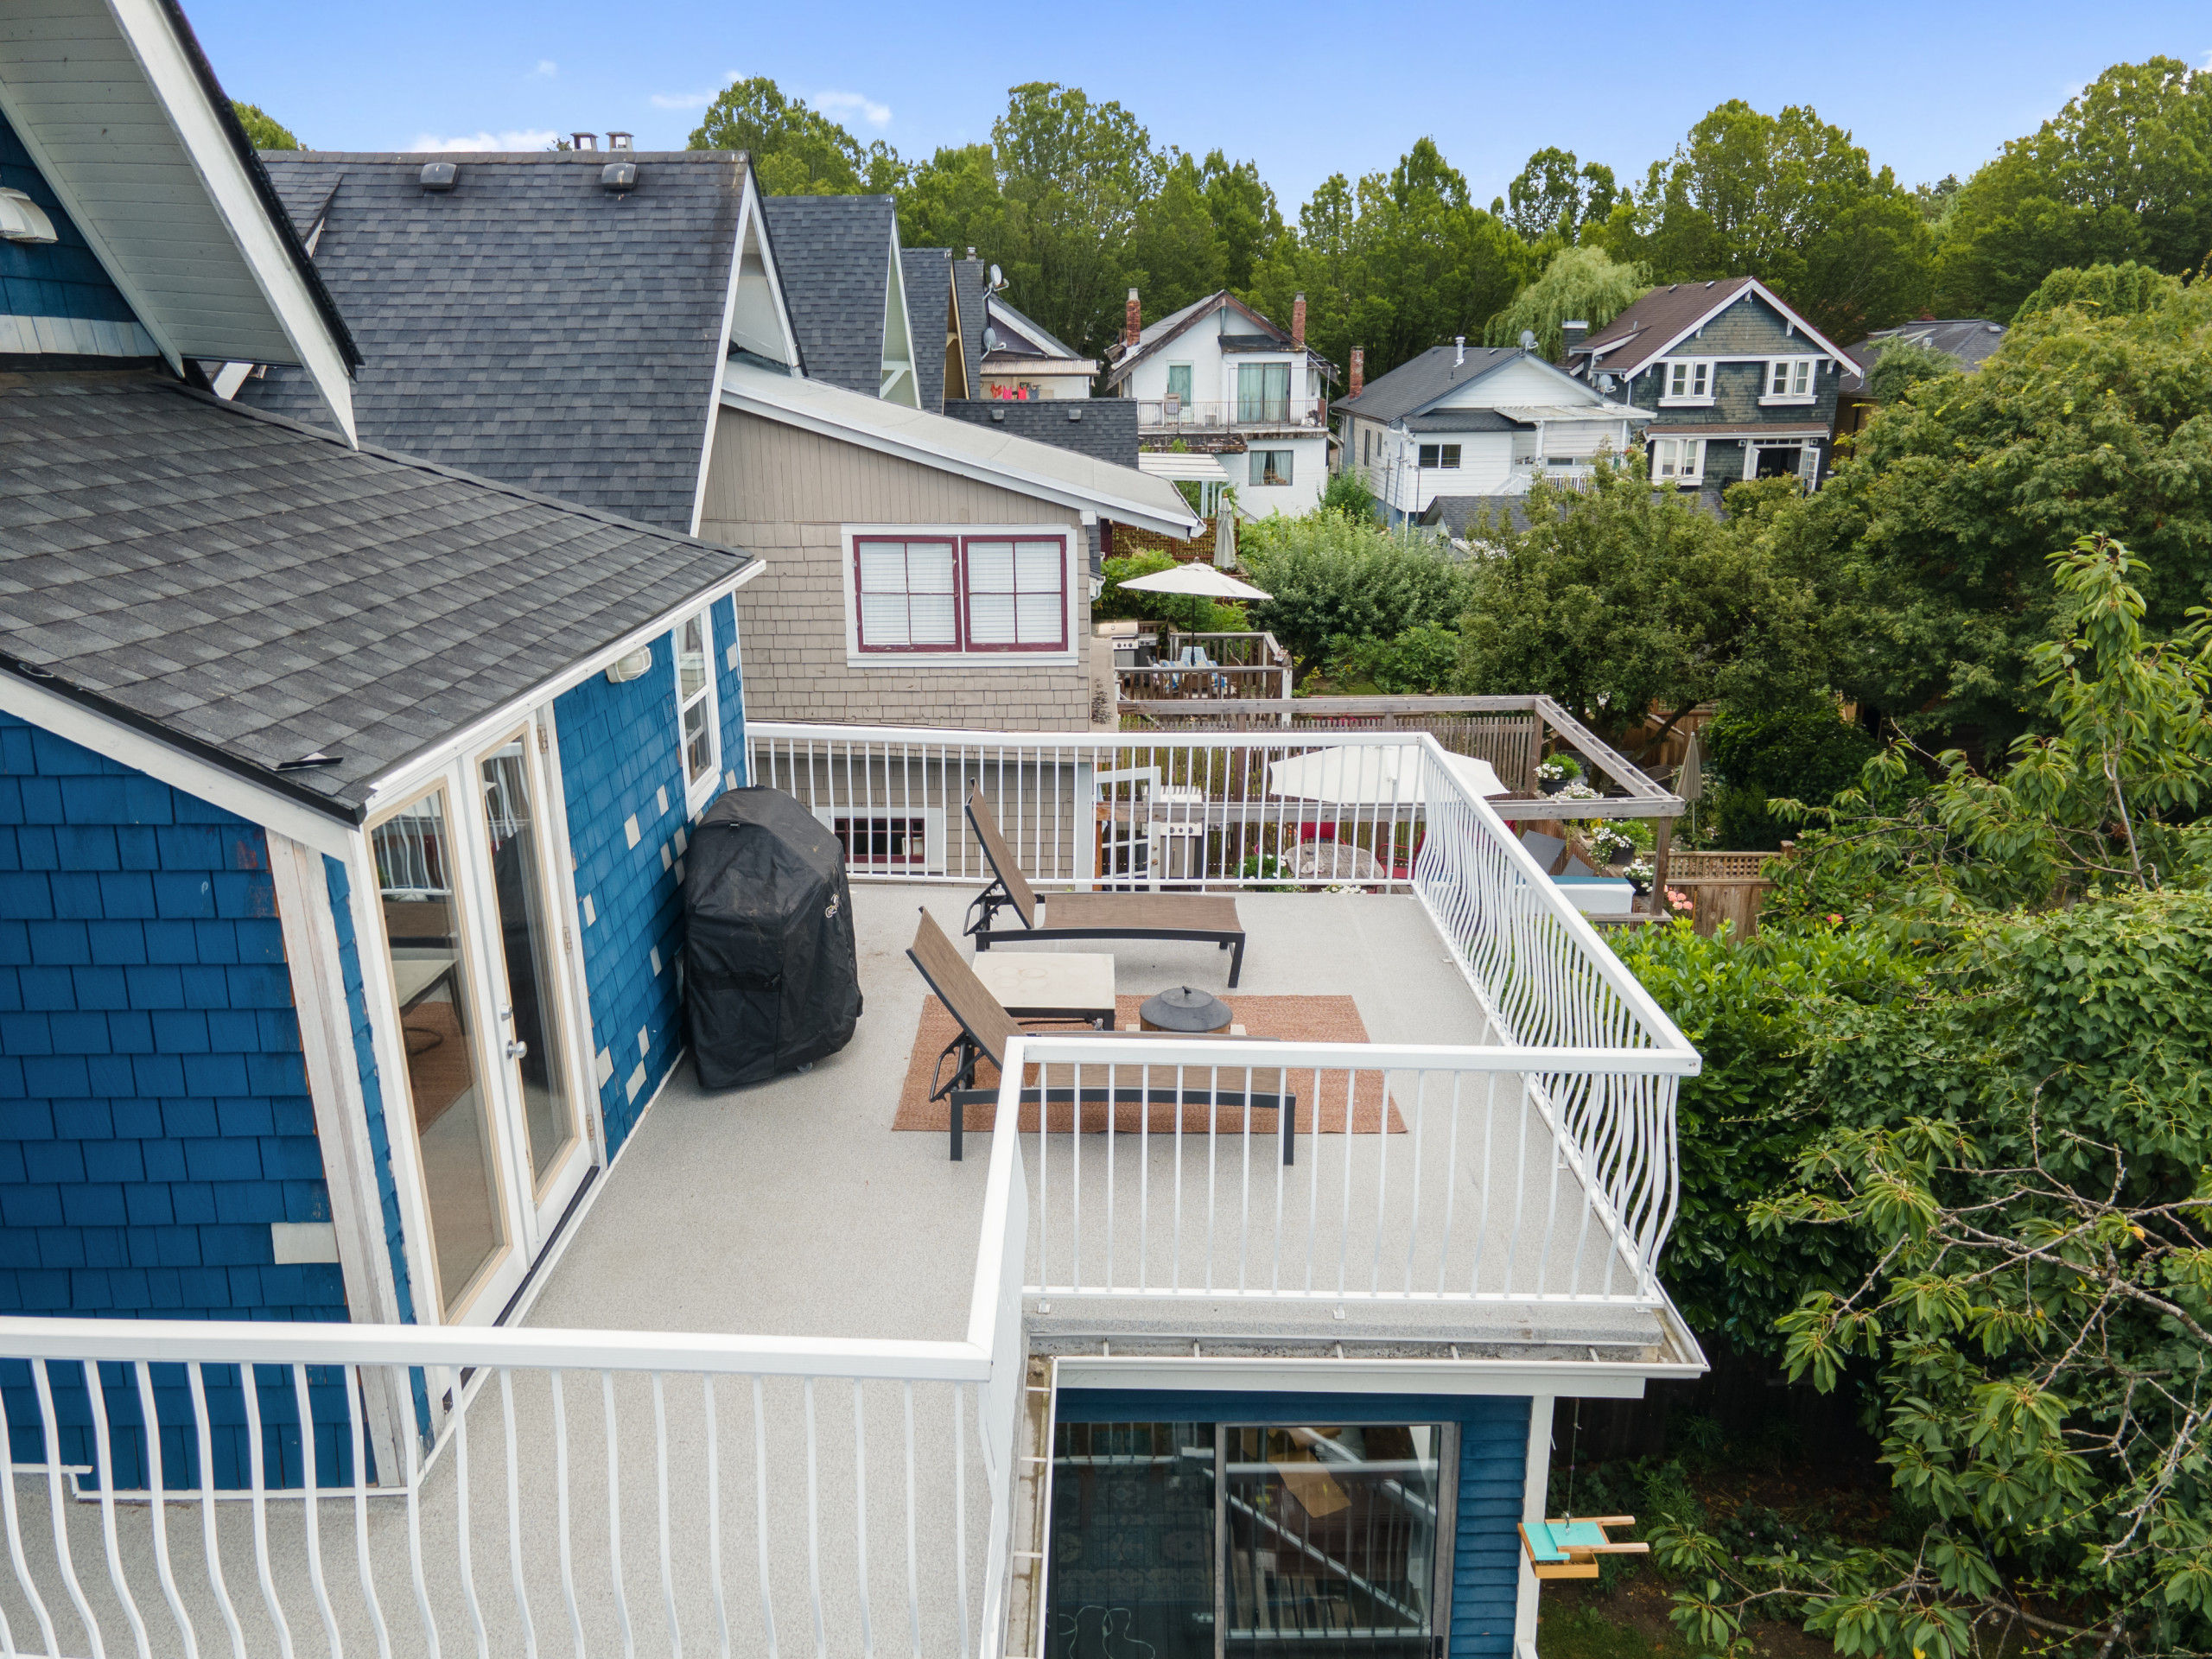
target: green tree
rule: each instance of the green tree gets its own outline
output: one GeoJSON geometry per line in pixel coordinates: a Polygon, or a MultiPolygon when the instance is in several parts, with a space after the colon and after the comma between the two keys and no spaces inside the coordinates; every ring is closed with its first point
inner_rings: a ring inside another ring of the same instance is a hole
{"type": "Polygon", "coordinates": [[[2212,287],[2191,285],[2147,313],[2101,316],[2071,306],[2024,320],[1976,372],[1920,384],[1885,407],[1823,489],[1772,522],[1777,557],[1815,588],[1838,632],[1835,689],[1919,737],[1950,733],[1995,753],[2034,722],[2034,648],[2058,632],[2061,607],[2047,551],[2101,531],[2123,543],[2140,563],[2145,633],[2154,640],[2174,633],[2212,586],[2212,287]]]}
{"type": "Polygon", "coordinates": [[[693,149],[741,149],[748,152],[760,189],[767,194],[840,194],[868,192],[871,156],[842,125],[798,98],[786,98],[769,77],[754,77],[733,83],[717,96],[688,142],[693,149]]]}
{"type": "Polygon", "coordinates": [[[1229,162],[1222,150],[1211,150],[1198,168],[1198,182],[1211,222],[1219,253],[1224,284],[1244,297],[1252,290],[1256,273],[1265,256],[1286,235],[1286,226],[1272,189],[1261,179],[1255,162],[1229,162]]]}
{"type": "Polygon", "coordinates": [[[901,245],[909,247],[945,247],[959,257],[972,247],[988,258],[1004,246],[1007,207],[999,180],[995,152],[989,144],[979,143],[957,147],[941,147],[927,160],[912,164],[898,199],[901,245]]]}
{"type": "Polygon", "coordinates": [[[1491,320],[1484,334],[1487,344],[1502,346],[1516,342],[1524,330],[1536,334],[1539,350],[1548,359],[1558,359],[1564,351],[1561,324],[1568,321],[1586,321],[1593,332],[1611,322],[1645,292],[1649,284],[1643,266],[1615,262],[1602,247],[1567,247],[1554,255],[1541,276],[1521,289],[1508,306],[1491,320]]]}
{"type": "Polygon", "coordinates": [[[1007,111],[993,126],[993,139],[1007,210],[1001,263],[1027,312],[1049,330],[1089,353],[1101,352],[1120,329],[1128,268],[1127,248],[1141,208],[1157,190],[1161,169],[1144,127],[1117,102],[1094,103],[1079,89],[1037,81],[1012,88],[1007,111]]]}
{"type": "Polygon", "coordinates": [[[1124,256],[1128,283],[1140,288],[1147,317],[1165,315],[1224,287],[1225,252],[1210,207],[1200,168],[1190,156],[1179,155],[1164,168],[1158,190],[1137,208],[1124,256]]]}
{"type": "Polygon", "coordinates": [[[2018,308],[2015,320],[2044,315],[2064,306],[2079,306],[2105,316],[2144,312],[2163,303],[2182,286],[2177,278],[2162,276],[2152,268],[2132,260],[2117,265],[2104,264],[2081,269],[2068,267],[2051,271],[2018,308]]]}
{"type": "Polygon", "coordinates": [[[1873,361],[1866,378],[1866,391],[1878,404],[1891,404],[1921,382],[1961,372],[1956,360],[1936,348],[1910,340],[1894,340],[1872,353],[1873,361]]]}
{"type": "Polygon", "coordinates": [[[233,99],[232,106],[256,150],[297,150],[302,147],[292,131],[270,117],[257,106],[233,99]]]}
{"type": "Polygon", "coordinates": [[[1605,224],[1622,194],[1611,168],[1598,162],[1581,163],[1573,151],[1549,147],[1533,152],[1522,171],[1509,183],[1507,197],[1493,200],[1491,211],[1531,244],[1549,236],[1572,245],[1587,227],[1605,224]]]}
{"type": "Polygon", "coordinates": [[[1469,535],[1498,545],[1500,553],[1473,564],[1469,606],[1461,622],[1463,682],[1474,694],[1542,693],[1554,696],[1602,734],[1618,734],[1656,712],[1662,721],[1646,748],[1697,703],[1719,699],[1797,702],[1824,683],[1826,643],[1811,587],[1780,567],[1768,549],[1763,527],[1788,481],[1739,486],[1730,493],[1735,518],[1725,523],[1673,492],[1652,491],[1641,455],[1598,467],[1586,493],[1539,482],[1528,499],[1526,531],[1500,521],[1469,535]]]}
{"type": "Polygon", "coordinates": [[[2138,260],[2175,276],[2196,270],[2212,250],[2212,74],[2168,57],[2108,68],[2034,134],[2007,144],[2002,155],[1977,171],[1959,193],[1947,223],[1940,263],[1940,289],[1948,315],[2006,317],[2055,269],[2138,260]]]}
{"type": "Polygon", "coordinates": [[[1250,607],[1254,626],[1271,632],[1294,658],[1295,676],[1300,682],[1363,639],[1395,639],[1412,628],[1450,626],[1466,601],[1466,570],[1427,538],[1406,542],[1372,521],[1320,510],[1295,518],[1278,514],[1245,526],[1241,541],[1242,556],[1255,583],[1272,596],[1250,607]]]}
{"type": "Polygon", "coordinates": [[[1878,1368],[1870,1392],[1902,1523],[1879,1546],[1750,1554],[1687,1527],[1663,1527],[1651,1540],[1662,1567],[1688,1581],[1675,1597],[1676,1623],[1707,1652],[1746,1653],[1745,1615],[1794,1616],[1845,1653],[1962,1659],[2004,1650],[2170,1656],[2212,1647],[2212,1492],[2202,1476],[2212,1451],[2212,1187],[2204,1154],[2212,1127],[2212,894],[2173,888],[2121,893],[2035,915],[1989,915],[1955,936],[1911,997],[1859,1009],[1831,1002],[1806,1046],[1799,1110],[1834,1127],[1801,1157],[1794,1180],[1751,1208],[1752,1227],[1767,1240],[1832,1240],[1870,1265],[1853,1283],[1814,1285],[1780,1324],[1790,1372],[1832,1389],[1849,1363],[1878,1368]]]}
{"type": "Polygon", "coordinates": [[[1603,236],[1616,254],[1644,261],[1657,281],[1699,281],[1744,275],[1759,276],[1829,336],[1847,341],[1915,315],[1925,299],[1931,276],[1932,242],[1923,212],[1885,167],[1877,172],[1847,131],[1821,121],[1809,107],[1791,106],[1768,117],[1740,99],[1716,107],[1694,125],[1670,159],[1654,162],[1631,213],[1617,212],[1603,236]]]}

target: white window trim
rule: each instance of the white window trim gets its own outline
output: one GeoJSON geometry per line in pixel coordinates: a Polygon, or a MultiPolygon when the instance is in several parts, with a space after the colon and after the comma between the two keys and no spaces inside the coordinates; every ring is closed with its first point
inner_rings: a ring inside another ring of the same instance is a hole
{"type": "Polygon", "coordinates": [[[1660,376],[1661,396],[1658,400],[1658,407],[1712,407],[1714,401],[1713,392],[1719,359],[1709,358],[1669,358],[1662,359],[1656,366],[1660,376]],[[1665,390],[1670,382],[1672,366],[1678,364],[1688,367],[1704,366],[1706,391],[1702,395],[1669,396],[1665,390]]]}
{"type": "Polygon", "coordinates": [[[1662,443],[1688,443],[1695,445],[1695,470],[1662,477],[1654,470],[1650,481],[1656,486],[1702,485],[1709,441],[1705,439],[1662,436],[1646,440],[1651,449],[1651,464],[1655,470],[1657,463],[1656,445],[1662,443]]]}
{"type": "Polygon", "coordinates": [[[1420,445],[1416,450],[1416,462],[1423,470],[1445,471],[1461,471],[1465,447],[1461,442],[1440,443],[1420,445]],[[1433,463],[1420,461],[1420,450],[1433,448],[1437,451],[1438,460],[1433,463]],[[1452,458],[1447,460],[1445,456],[1446,451],[1452,452],[1452,458]]]}
{"type": "Polygon", "coordinates": [[[1298,473],[1295,448],[1290,445],[1271,443],[1247,448],[1247,455],[1262,453],[1280,453],[1290,457],[1291,475],[1278,484],[1268,484],[1249,477],[1249,467],[1248,459],[1248,479],[1244,487],[1255,488],[1294,487],[1298,473]]]}
{"type": "Polygon", "coordinates": [[[958,666],[971,668],[995,667],[1012,671],[1027,667],[1074,664],[1080,660],[1078,645],[1084,618],[1077,613],[1079,602],[1088,610],[1087,536],[1081,524],[1043,522],[1023,524],[858,524],[840,525],[840,578],[843,601],[846,664],[849,668],[895,671],[918,667],[958,666]],[[1055,537],[1064,541],[1067,563],[1063,573],[1066,649],[1058,651],[865,652],[861,649],[855,570],[856,538],[893,536],[910,539],[1055,537]]]}
{"type": "Polygon", "coordinates": [[[1762,370],[1762,393],[1758,401],[1761,406],[1810,406],[1817,401],[1822,359],[1817,356],[1794,355],[1787,357],[1775,357],[1765,359],[1762,370]],[[1783,364],[1793,365],[1802,362],[1809,365],[1808,378],[1810,389],[1805,393],[1775,393],[1770,391],[1775,366],[1783,364]]]}
{"type": "Polygon", "coordinates": [[[712,602],[679,619],[669,637],[677,704],[676,724],[679,767],[683,772],[687,817],[695,815],[721,791],[724,761],[723,740],[719,722],[717,659],[712,602]],[[702,620],[705,683],[696,702],[704,701],[708,731],[714,744],[713,762],[696,780],[690,779],[683,720],[686,704],[682,694],[680,656],[683,627],[696,615],[702,620]]]}

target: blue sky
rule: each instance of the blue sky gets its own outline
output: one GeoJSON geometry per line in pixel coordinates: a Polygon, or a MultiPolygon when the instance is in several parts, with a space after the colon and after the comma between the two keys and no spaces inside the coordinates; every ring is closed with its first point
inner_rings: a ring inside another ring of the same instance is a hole
{"type": "Polygon", "coordinates": [[[1969,171],[2110,64],[2163,53],[2202,67],[2212,59],[2212,8],[2202,4],[1861,4],[1847,7],[1427,5],[1097,5],[714,3],[675,0],[612,7],[599,0],[379,0],[370,5],[267,0],[185,0],[189,15],[229,92],[265,108],[315,148],[362,149],[543,145],[554,131],[628,129],[641,148],[681,148],[709,96],[732,75],[764,74],[830,110],[862,139],[882,137],[908,156],[986,137],[1011,85],[1037,79],[1065,81],[1132,109],[1158,143],[1255,159],[1289,213],[1326,175],[1385,169],[1418,136],[1431,134],[1486,203],[1537,147],[1554,143],[1636,176],[1716,102],[1739,96],[1763,110],[1808,102],[1910,183],[1969,171]]]}

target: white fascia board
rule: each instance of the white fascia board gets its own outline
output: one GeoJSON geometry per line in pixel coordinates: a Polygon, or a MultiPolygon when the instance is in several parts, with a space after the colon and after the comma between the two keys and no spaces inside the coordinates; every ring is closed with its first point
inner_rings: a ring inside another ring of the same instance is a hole
{"type": "MultiPolygon", "coordinates": [[[[361,832],[340,818],[258,785],[240,773],[198,757],[62,694],[43,689],[12,673],[0,672],[0,709],[322,853],[343,859],[361,832]]],[[[348,810],[334,802],[335,813],[348,810]]]]}
{"type": "MultiPolygon", "coordinates": [[[[1741,302],[1747,293],[1762,297],[1846,372],[1857,372],[1856,361],[1829,340],[1757,278],[1750,278],[1744,286],[1715,304],[1643,357],[1637,365],[1637,372],[1666,355],[1732,305],[1741,302]]],[[[1775,353],[1759,353],[1758,358],[1770,358],[1775,353]]]]}
{"type": "Polygon", "coordinates": [[[1548,1395],[1592,1398],[1640,1399],[1652,1380],[1690,1380],[1704,1373],[1704,1364],[1675,1361],[1506,1360],[1436,1358],[1286,1357],[1063,1355],[1054,1360],[1056,1386],[1062,1388],[1363,1395],[1548,1395]]]}
{"type": "Polygon", "coordinates": [[[109,0],[117,22],[264,298],[317,385],[350,446],[358,446],[347,365],[308,285],[295,264],[157,0],[109,0]]]}
{"type": "Polygon", "coordinates": [[[902,459],[1078,510],[1089,509],[1116,522],[1185,538],[1198,534],[1204,522],[1194,515],[1172,518],[1153,507],[1031,474],[1017,467],[997,465],[946,451],[910,438],[845,421],[764,395],[766,389],[732,382],[725,373],[722,397],[731,406],[747,413],[902,459]]]}
{"type": "MultiPolygon", "coordinates": [[[[713,365],[700,454],[695,477],[694,501],[686,529],[696,538],[700,528],[721,401],[718,396],[721,367],[729,354],[738,290],[743,266],[746,238],[758,201],[751,188],[751,168],[745,168],[737,225],[729,252],[730,264],[720,327],[714,347],[713,365]]],[[[779,297],[778,313],[781,318],[779,297]]]]}
{"type": "Polygon", "coordinates": [[[766,562],[751,555],[751,562],[648,621],[631,630],[428,747],[400,760],[368,783],[365,811],[376,811],[378,798],[404,793],[448,764],[454,754],[476,745],[503,728],[520,722],[531,710],[553,701],[633,650],[670,632],[683,617],[731,594],[766,571],[766,562]]]}

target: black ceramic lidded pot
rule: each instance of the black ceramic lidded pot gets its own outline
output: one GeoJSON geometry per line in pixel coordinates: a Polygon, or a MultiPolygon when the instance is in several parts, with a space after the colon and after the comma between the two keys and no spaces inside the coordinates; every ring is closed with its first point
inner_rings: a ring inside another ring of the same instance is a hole
{"type": "Polygon", "coordinates": [[[1139,1013],[1141,1029],[1176,1034],[1203,1034],[1225,1030],[1234,1018],[1228,1004],[1205,991],[1185,985],[1157,995],[1144,1001],[1139,1013]]]}

